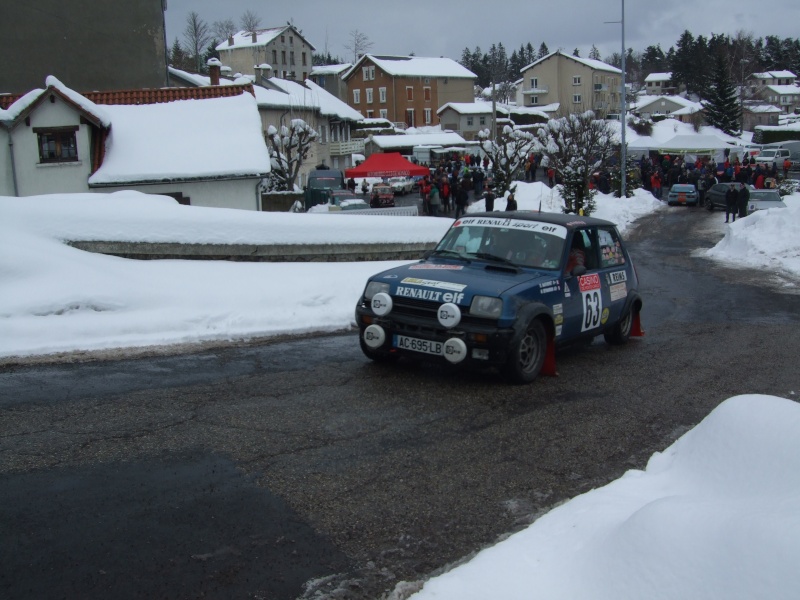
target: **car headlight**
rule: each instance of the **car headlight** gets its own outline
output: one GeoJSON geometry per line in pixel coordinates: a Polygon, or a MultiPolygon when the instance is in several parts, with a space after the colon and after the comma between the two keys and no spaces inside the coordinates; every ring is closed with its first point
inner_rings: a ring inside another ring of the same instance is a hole
{"type": "Polygon", "coordinates": [[[367,285],[364,294],[364,296],[366,299],[371,301],[375,294],[380,292],[384,292],[388,294],[390,290],[390,285],[386,283],[374,281],[370,281],[367,285]]]}
{"type": "Polygon", "coordinates": [[[474,316],[498,319],[502,312],[503,303],[500,298],[494,297],[480,296],[474,296],[470,308],[470,315],[474,316]]]}

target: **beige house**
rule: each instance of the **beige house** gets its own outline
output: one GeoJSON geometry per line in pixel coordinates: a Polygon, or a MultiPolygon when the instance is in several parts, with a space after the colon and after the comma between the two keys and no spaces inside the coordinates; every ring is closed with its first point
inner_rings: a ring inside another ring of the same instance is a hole
{"type": "MultiPolygon", "coordinates": [[[[694,102],[686,99],[680,96],[673,95],[655,96],[646,95],[628,108],[629,112],[646,119],[651,119],[654,117],[677,117],[690,115],[702,111],[703,107],[700,103],[694,102]]],[[[685,120],[680,117],[679,120],[685,120]]]]}
{"type": "Polygon", "coordinates": [[[352,63],[343,63],[345,64],[327,65],[319,65],[312,68],[309,78],[317,85],[336,97],[343,102],[347,102],[347,87],[342,77],[345,72],[352,67],[352,63]]]}
{"type": "Polygon", "coordinates": [[[559,50],[537,60],[521,70],[523,84],[517,88],[517,105],[528,107],[536,107],[559,103],[561,115],[585,112],[592,109],[599,118],[620,112],[621,98],[620,91],[622,76],[622,71],[601,61],[577,57],[566,54],[559,50]]]}
{"type": "Polygon", "coordinates": [[[348,92],[348,104],[367,118],[387,118],[400,128],[439,125],[438,107],[450,102],[465,103],[474,101],[473,89],[477,76],[454,60],[447,58],[431,58],[411,56],[381,56],[366,54],[349,70],[343,76],[348,92]]]}
{"type": "Polygon", "coordinates": [[[266,64],[270,66],[275,76],[282,78],[303,81],[308,78],[312,68],[312,53],[316,50],[294,26],[287,25],[280,27],[261,29],[251,32],[240,31],[223,42],[216,46],[220,62],[231,68],[233,74],[254,75],[256,66],[266,64]]]}
{"type": "Polygon", "coordinates": [[[743,123],[742,128],[746,131],[755,131],[756,126],[762,125],[773,126],[779,125],[779,117],[782,112],[778,107],[772,105],[755,102],[746,102],[743,107],[742,116],[743,123]]]}
{"type": "Polygon", "coordinates": [[[650,73],[645,79],[645,93],[648,95],[673,95],[677,93],[677,88],[672,79],[672,72],[663,72],[661,73],[650,73]]]}

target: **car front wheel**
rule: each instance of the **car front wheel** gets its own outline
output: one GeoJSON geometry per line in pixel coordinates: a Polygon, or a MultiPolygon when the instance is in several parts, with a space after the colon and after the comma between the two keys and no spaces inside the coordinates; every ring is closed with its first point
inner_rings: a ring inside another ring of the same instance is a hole
{"type": "Polygon", "coordinates": [[[710,198],[706,198],[705,201],[705,208],[710,212],[714,210],[713,200],[710,198]]]}
{"type": "Polygon", "coordinates": [[[536,379],[543,365],[547,347],[547,339],[544,325],[541,320],[535,319],[529,323],[526,329],[521,336],[513,342],[505,369],[506,378],[513,383],[529,383],[536,379]]]}

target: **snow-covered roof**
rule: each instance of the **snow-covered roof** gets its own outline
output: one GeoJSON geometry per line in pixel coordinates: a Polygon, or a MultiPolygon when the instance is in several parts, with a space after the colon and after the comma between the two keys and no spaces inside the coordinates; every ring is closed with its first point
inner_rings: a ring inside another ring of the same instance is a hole
{"type": "Polygon", "coordinates": [[[547,113],[557,111],[559,106],[558,102],[553,104],[535,107],[529,106],[508,106],[508,110],[511,115],[518,115],[539,116],[548,119],[552,116],[547,113]]]}
{"type": "Polygon", "coordinates": [[[672,72],[662,72],[660,73],[651,73],[645,78],[645,82],[670,81],[672,80],[672,72]]]}
{"type": "Polygon", "coordinates": [[[780,71],[772,71],[757,73],[753,73],[752,77],[759,79],[784,78],[796,78],[796,76],[793,72],[786,70],[782,70],[780,71]]]}
{"type": "Polygon", "coordinates": [[[419,134],[383,135],[376,135],[371,137],[372,142],[377,146],[383,150],[425,145],[432,146],[454,146],[466,143],[465,139],[457,133],[449,132],[443,132],[441,133],[419,134]]]}
{"type": "Polygon", "coordinates": [[[50,90],[54,90],[69,102],[82,111],[100,126],[107,128],[111,125],[110,118],[104,107],[99,106],[90,100],[66,86],[54,76],[47,76],[46,81],[46,89],[39,88],[28,92],[17,99],[5,110],[0,111],[0,122],[10,124],[40,99],[45,94],[50,90]]]}
{"type": "MultiPolygon", "coordinates": [[[[220,85],[228,85],[239,84],[243,82],[254,83],[255,98],[259,107],[264,108],[303,108],[309,110],[318,110],[323,116],[338,118],[344,120],[359,121],[363,120],[363,115],[309,79],[303,83],[273,77],[267,80],[268,87],[264,87],[258,84],[256,76],[245,76],[232,81],[225,79],[220,79],[220,85]]],[[[210,77],[178,70],[170,67],[170,73],[179,77],[186,81],[198,86],[210,86],[210,77]]]]}
{"type": "Polygon", "coordinates": [[[442,57],[437,58],[410,56],[392,56],[365,54],[353,67],[343,74],[343,78],[347,78],[359,68],[365,61],[369,60],[391,76],[431,77],[444,78],[465,78],[476,79],[477,75],[450,58],[442,57]]]}
{"type": "Polygon", "coordinates": [[[340,75],[352,66],[352,63],[346,63],[342,64],[313,66],[310,75],[340,75]]]}
{"type": "Polygon", "coordinates": [[[274,40],[281,34],[290,29],[292,34],[302,39],[310,46],[313,51],[317,49],[295,29],[288,25],[276,27],[259,29],[254,32],[240,31],[232,36],[232,44],[226,39],[215,47],[217,51],[228,50],[236,48],[246,48],[256,46],[265,46],[274,40]],[[255,33],[255,41],[253,41],[253,33],[255,33]]]}
{"type": "Polygon", "coordinates": [[[678,105],[684,108],[690,108],[703,109],[701,104],[676,95],[644,95],[636,102],[631,104],[630,108],[640,111],[657,102],[664,101],[668,101],[678,105]]]}
{"type": "Polygon", "coordinates": [[[263,177],[270,169],[270,160],[261,129],[261,123],[255,99],[247,92],[236,96],[198,100],[189,100],[143,105],[110,105],[102,107],[110,116],[112,125],[106,144],[106,151],[102,166],[88,179],[90,186],[125,184],[144,182],[246,177],[263,177]]]}
{"type": "Polygon", "coordinates": [[[792,84],[787,85],[770,85],[764,86],[768,89],[780,95],[800,95],[800,87],[792,84]]]}
{"type": "MultiPolygon", "coordinates": [[[[449,102],[440,107],[437,111],[437,114],[440,114],[449,108],[458,113],[463,115],[492,114],[492,106],[491,102],[477,101],[479,102],[449,102]]],[[[508,114],[508,109],[500,103],[496,103],[496,109],[498,113],[508,114]]]]}
{"type": "Polygon", "coordinates": [[[746,111],[753,113],[761,114],[776,113],[782,113],[781,109],[773,105],[767,104],[751,104],[745,103],[743,107],[746,111]]]}
{"type": "Polygon", "coordinates": [[[548,59],[556,55],[560,55],[585,65],[593,69],[598,70],[621,74],[621,70],[601,61],[592,59],[577,57],[566,53],[561,50],[557,50],[537,60],[522,68],[519,72],[523,72],[548,59]]]}

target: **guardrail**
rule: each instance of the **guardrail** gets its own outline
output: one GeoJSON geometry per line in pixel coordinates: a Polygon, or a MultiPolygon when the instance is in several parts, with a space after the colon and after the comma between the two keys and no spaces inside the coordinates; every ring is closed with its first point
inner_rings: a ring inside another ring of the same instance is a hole
{"type": "Polygon", "coordinates": [[[340,214],[349,215],[364,214],[390,216],[418,216],[418,206],[400,206],[402,207],[379,208],[359,209],[337,210],[319,213],[314,214],[340,214]]]}

